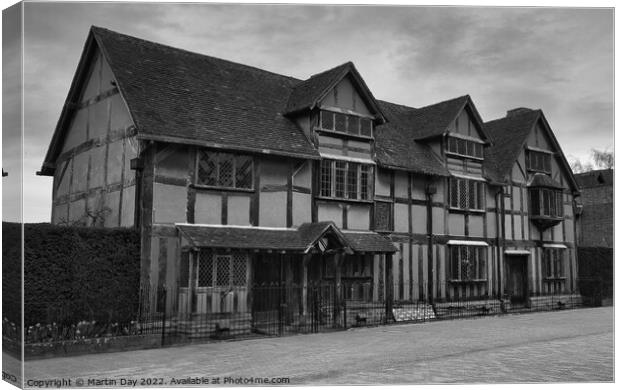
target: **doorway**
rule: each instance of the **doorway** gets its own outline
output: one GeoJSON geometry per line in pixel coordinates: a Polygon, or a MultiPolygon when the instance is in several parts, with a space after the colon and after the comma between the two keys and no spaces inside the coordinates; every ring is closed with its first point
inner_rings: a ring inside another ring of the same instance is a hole
{"type": "Polygon", "coordinates": [[[506,262],[507,267],[506,272],[506,277],[507,281],[506,286],[506,291],[510,298],[512,303],[526,303],[528,289],[527,282],[527,265],[528,255],[506,255],[506,262]]]}

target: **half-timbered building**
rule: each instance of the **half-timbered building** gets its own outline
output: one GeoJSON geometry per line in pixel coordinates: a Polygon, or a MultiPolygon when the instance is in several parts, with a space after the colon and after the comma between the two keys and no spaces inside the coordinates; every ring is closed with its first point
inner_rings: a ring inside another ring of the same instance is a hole
{"type": "MultiPolygon", "coordinates": [[[[135,38],[101,28],[92,27],[40,174],[53,176],[52,223],[107,227],[132,226],[140,229],[142,238],[141,281],[144,286],[173,288],[168,308],[171,312],[256,313],[261,303],[254,289],[256,285],[277,284],[304,286],[326,282],[335,285],[336,302],[426,302],[438,310],[456,300],[499,302],[527,305],[550,296],[568,296],[576,291],[576,270],[574,201],[578,188],[551,127],[540,110],[518,109],[507,112],[507,117],[484,123],[469,95],[417,109],[377,100],[351,62],[301,80],[135,38]]],[[[287,295],[287,310],[302,317],[310,312],[307,288],[287,295]]]]}

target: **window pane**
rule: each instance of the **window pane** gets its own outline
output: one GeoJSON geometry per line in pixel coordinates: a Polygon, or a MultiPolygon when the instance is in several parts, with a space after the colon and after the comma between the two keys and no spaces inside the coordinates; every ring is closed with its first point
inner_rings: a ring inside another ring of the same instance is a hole
{"type": "Polygon", "coordinates": [[[466,146],[466,141],[462,139],[458,139],[457,142],[457,153],[464,155],[468,154],[467,153],[466,146]]]}
{"type": "Polygon", "coordinates": [[[468,197],[467,182],[468,181],[459,179],[458,181],[459,203],[459,208],[463,209],[467,209],[468,205],[468,197]]]}
{"type": "Polygon", "coordinates": [[[544,159],[543,157],[544,164],[543,169],[547,172],[551,172],[551,156],[547,154],[544,154],[544,159]]]}
{"type": "Polygon", "coordinates": [[[236,188],[251,189],[252,187],[252,158],[248,156],[236,156],[236,171],[235,180],[236,188]]]}
{"type": "Polygon", "coordinates": [[[197,184],[214,186],[217,185],[217,154],[203,151],[199,153],[198,173],[197,184]]]}
{"type": "Polygon", "coordinates": [[[335,197],[344,198],[345,188],[345,181],[346,163],[341,161],[335,161],[335,197]]]}
{"type": "Polygon", "coordinates": [[[321,160],[320,181],[320,192],[321,196],[331,196],[332,171],[332,167],[333,161],[327,160],[321,160]]]}
{"type": "Polygon", "coordinates": [[[335,116],[335,130],[339,132],[345,132],[346,130],[346,117],[344,114],[336,113],[335,116]]]}
{"type": "Polygon", "coordinates": [[[360,187],[360,198],[364,200],[365,200],[369,199],[370,187],[369,189],[370,180],[369,173],[370,167],[366,165],[361,165],[360,182],[361,180],[360,187]]]}
{"type": "Polygon", "coordinates": [[[450,261],[451,273],[451,277],[456,280],[460,279],[459,268],[459,246],[451,246],[450,251],[450,261]]]}
{"type": "Polygon", "coordinates": [[[478,251],[478,262],[479,268],[478,275],[478,279],[486,279],[486,249],[484,248],[479,248],[478,251]]]}
{"type": "Polygon", "coordinates": [[[233,163],[234,159],[232,154],[220,154],[219,165],[219,181],[218,185],[222,187],[234,187],[233,176],[233,163]]]}
{"type": "Polygon", "coordinates": [[[233,257],[233,280],[232,282],[234,286],[246,286],[247,266],[247,256],[244,254],[235,254],[233,257]]]}
{"type": "Polygon", "coordinates": [[[208,287],[212,286],[213,266],[212,260],[212,256],[211,252],[203,251],[199,252],[198,277],[198,287],[208,287]]]}
{"type": "Polygon", "coordinates": [[[347,198],[352,199],[357,199],[358,179],[358,170],[359,164],[353,163],[348,163],[347,178],[346,182],[347,198]]]}
{"type": "Polygon", "coordinates": [[[453,207],[458,207],[459,202],[458,189],[458,180],[451,177],[450,182],[450,192],[449,196],[450,200],[450,206],[453,207]]]}
{"type": "Polygon", "coordinates": [[[321,128],[331,130],[335,129],[334,128],[334,117],[333,119],[334,114],[330,112],[325,111],[321,111],[321,128]]]}
{"type": "Polygon", "coordinates": [[[217,264],[216,277],[216,286],[228,286],[230,283],[230,256],[217,256],[216,259],[217,264]]]}
{"type": "Polygon", "coordinates": [[[540,215],[540,198],[539,189],[531,189],[530,192],[530,214],[533,215],[540,215]]]}
{"type": "Polygon", "coordinates": [[[369,137],[373,136],[372,135],[372,124],[370,119],[361,119],[361,126],[360,131],[361,135],[369,137]]]}
{"type": "Polygon", "coordinates": [[[476,193],[476,188],[477,182],[470,180],[466,181],[465,181],[468,185],[468,202],[469,200],[468,208],[471,209],[475,209],[477,208],[476,201],[477,198],[476,193]]]}
{"type": "Polygon", "coordinates": [[[359,128],[360,122],[360,118],[355,116],[348,116],[347,132],[350,134],[359,135],[360,131],[359,128]]]}
{"type": "Polygon", "coordinates": [[[461,253],[461,280],[468,280],[472,279],[471,274],[472,269],[471,260],[471,256],[470,258],[471,252],[467,249],[471,249],[466,246],[461,246],[460,255],[461,253]]]}
{"type": "Polygon", "coordinates": [[[478,182],[477,185],[477,209],[484,209],[485,207],[485,191],[486,193],[485,184],[482,182],[478,182]]]}

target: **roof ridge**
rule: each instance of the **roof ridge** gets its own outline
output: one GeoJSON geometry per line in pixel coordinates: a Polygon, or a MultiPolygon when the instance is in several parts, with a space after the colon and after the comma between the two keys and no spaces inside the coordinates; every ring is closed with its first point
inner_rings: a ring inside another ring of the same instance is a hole
{"type": "Polygon", "coordinates": [[[287,78],[295,82],[301,82],[306,81],[294,77],[259,68],[255,66],[244,64],[221,58],[197,52],[182,48],[176,47],[166,44],[118,32],[107,28],[91,25],[91,30],[102,30],[114,34],[148,43],[152,45],[157,46],[191,55],[195,55],[207,58],[245,68],[251,69],[281,77],[287,78]]]}
{"type": "Polygon", "coordinates": [[[456,101],[460,99],[466,98],[471,99],[470,95],[468,94],[464,95],[462,95],[454,98],[448,99],[435,103],[420,107],[421,108],[417,108],[420,110],[443,104],[450,102],[456,101]]]}
{"type": "Polygon", "coordinates": [[[354,66],[354,65],[351,60],[336,66],[334,66],[323,71],[312,75],[310,77],[302,81],[307,81],[313,78],[320,76],[324,74],[332,71],[345,66],[354,66]]]}
{"type": "Polygon", "coordinates": [[[540,113],[542,112],[542,109],[529,109],[526,111],[527,110],[516,112],[510,115],[506,115],[502,117],[490,120],[486,122],[484,122],[484,125],[490,124],[490,123],[513,118],[523,116],[527,114],[540,113]]]}

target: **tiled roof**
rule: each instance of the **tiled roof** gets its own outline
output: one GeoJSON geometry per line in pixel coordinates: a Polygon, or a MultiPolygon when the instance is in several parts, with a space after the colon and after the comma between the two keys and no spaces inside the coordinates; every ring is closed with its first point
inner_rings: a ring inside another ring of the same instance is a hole
{"type": "Polygon", "coordinates": [[[587,188],[603,186],[613,186],[613,177],[614,173],[613,169],[603,169],[601,170],[595,170],[574,175],[577,182],[580,188],[587,188]]]}
{"type": "Polygon", "coordinates": [[[449,125],[454,121],[469,99],[469,95],[459,97],[420,108],[407,110],[406,114],[403,118],[411,136],[415,139],[421,139],[441,135],[445,133],[449,125]]]}
{"type": "Polygon", "coordinates": [[[371,252],[394,253],[396,249],[389,239],[373,232],[354,233],[350,232],[342,232],[331,222],[320,222],[316,223],[306,223],[296,229],[292,229],[209,225],[176,224],[176,227],[189,242],[192,247],[231,248],[247,249],[270,250],[278,251],[283,250],[297,252],[305,252],[312,246],[331,228],[336,234],[343,239],[344,243],[354,251],[359,252],[371,252]]]}
{"type": "Polygon", "coordinates": [[[312,76],[308,79],[295,85],[290,95],[286,109],[286,112],[290,113],[300,111],[305,109],[312,108],[319,98],[325,93],[327,89],[340,79],[352,66],[352,62],[348,62],[318,74],[312,76]]]}
{"type": "Polygon", "coordinates": [[[346,239],[347,242],[355,252],[364,252],[387,253],[392,253],[396,252],[396,248],[390,239],[374,232],[345,232],[342,233],[346,239]]]}
{"type": "Polygon", "coordinates": [[[300,157],[318,157],[318,153],[299,128],[283,115],[291,90],[299,80],[243,65],[154,43],[93,26],[91,31],[105,54],[138,129],[138,135],[148,138],[165,140],[169,138],[197,143],[215,144],[227,147],[296,155],[300,157]]]}
{"type": "Polygon", "coordinates": [[[484,129],[491,138],[492,145],[485,150],[484,170],[493,179],[499,182],[503,182],[505,177],[509,173],[534,125],[541,115],[541,110],[522,110],[506,117],[484,123],[484,129]]]}
{"type": "Polygon", "coordinates": [[[377,161],[381,165],[397,169],[404,169],[424,174],[444,176],[449,176],[449,172],[440,161],[432,152],[427,145],[416,142],[411,135],[412,130],[409,120],[412,114],[416,109],[379,100],[379,104],[389,123],[379,126],[375,132],[375,137],[376,141],[375,148],[377,161]]]}

